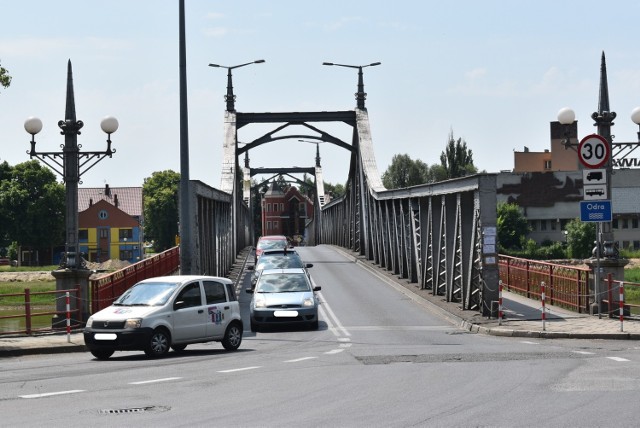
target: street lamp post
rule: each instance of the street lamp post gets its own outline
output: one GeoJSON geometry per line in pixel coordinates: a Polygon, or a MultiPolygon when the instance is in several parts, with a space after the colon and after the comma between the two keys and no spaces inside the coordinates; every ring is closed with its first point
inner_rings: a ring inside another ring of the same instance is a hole
{"type": "Polygon", "coordinates": [[[356,94],[357,106],[360,109],[365,109],[365,100],[367,95],[364,91],[363,74],[363,68],[381,65],[381,62],[375,62],[370,64],[364,65],[352,65],[340,64],[328,62],[323,62],[323,65],[330,66],[336,66],[350,68],[358,68],[358,90],[356,94]]]}
{"type": "Polygon", "coordinates": [[[227,93],[225,96],[226,106],[226,110],[231,112],[235,112],[235,101],[236,97],[233,92],[232,77],[232,70],[238,68],[253,64],[264,63],[265,61],[264,59],[260,59],[251,62],[233,66],[226,66],[215,64],[209,64],[210,67],[222,68],[226,68],[228,70],[227,77],[227,93]]]}
{"type": "MultiPolygon", "coordinates": [[[[116,150],[112,149],[110,136],[117,130],[119,125],[116,118],[107,115],[101,122],[101,128],[107,135],[107,147],[105,151],[80,152],[81,145],[77,143],[77,138],[84,123],[76,118],[71,62],[69,59],[68,68],[65,118],[57,123],[65,137],[65,144],[61,145],[62,151],[56,152],[44,152],[36,150],[35,135],[40,132],[43,126],[41,120],[35,117],[28,118],[24,124],[25,130],[31,135],[30,148],[27,152],[31,158],[37,158],[54,171],[61,175],[65,184],[66,219],[65,238],[65,253],[60,262],[61,271],[53,271],[57,281],[57,290],[73,288],[79,284],[83,285],[82,293],[84,297],[85,307],[82,314],[88,314],[88,285],[87,280],[90,273],[87,269],[79,251],[78,228],[78,185],[82,175],[105,157],[111,157],[116,150]]],[[[58,310],[63,309],[64,305],[63,299],[59,299],[58,310]]]]}
{"type": "Polygon", "coordinates": [[[316,144],[316,157],[315,159],[316,163],[316,167],[321,167],[321,161],[319,149],[319,144],[325,141],[313,141],[301,139],[298,139],[299,142],[303,142],[307,143],[316,144]]]}
{"type": "MultiPolygon", "coordinates": [[[[618,159],[613,159],[615,154],[613,149],[618,148],[617,154],[622,154],[622,150],[629,149],[628,154],[640,145],[640,130],[638,134],[638,142],[624,143],[614,143],[611,128],[617,115],[610,109],[605,57],[604,52],[602,54],[598,110],[591,115],[597,127],[597,135],[603,138],[607,145],[610,154],[604,163],[606,186],[606,197],[613,200],[612,187],[612,174],[615,161],[623,159],[627,155],[623,155],[618,159]]],[[[600,293],[600,280],[605,271],[612,273],[616,277],[623,279],[623,267],[629,262],[619,258],[619,254],[613,233],[611,221],[597,222],[596,243],[594,253],[596,258],[594,291],[596,296],[596,304],[599,317],[602,313],[602,305],[600,293]],[[601,263],[600,256],[605,256],[605,260],[601,263]]],[[[580,146],[578,142],[571,142],[569,128],[575,121],[575,113],[572,109],[565,107],[559,111],[557,117],[558,121],[564,128],[564,139],[562,143],[567,148],[575,149],[580,146]]],[[[640,106],[632,111],[631,118],[634,123],[640,126],[640,106]]],[[[591,152],[585,155],[592,156],[591,152]]],[[[613,302],[609,302],[610,308],[613,302]]]]}

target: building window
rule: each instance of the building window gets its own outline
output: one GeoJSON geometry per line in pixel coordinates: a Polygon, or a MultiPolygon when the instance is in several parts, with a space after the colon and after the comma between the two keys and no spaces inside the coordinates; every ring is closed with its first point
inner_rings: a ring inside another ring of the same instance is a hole
{"type": "Polygon", "coordinates": [[[107,239],[109,236],[109,230],[105,228],[100,228],[99,231],[99,237],[102,239],[107,239]]]}
{"type": "Polygon", "coordinates": [[[545,160],[544,163],[544,169],[546,170],[550,170],[551,168],[551,160],[545,160]]]}
{"type": "Polygon", "coordinates": [[[623,219],[622,220],[622,228],[625,229],[629,228],[628,220],[629,219],[625,218],[623,219]]]}
{"type": "Polygon", "coordinates": [[[267,212],[271,212],[271,203],[269,203],[267,204],[267,208],[266,210],[267,212]]]}
{"type": "Polygon", "coordinates": [[[618,223],[618,219],[616,218],[612,220],[612,228],[617,229],[619,228],[618,223]]]}
{"type": "Polygon", "coordinates": [[[271,231],[272,229],[272,223],[271,221],[267,221],[267,231],[271,231]]]}
{"type": "Polygon", "coordinates": [[[546,231],[547,229],[547,221],[545,220],[540,220],[540,230],[542,231],[546,231]]]}
{"type": "Polygon", "coordinates": [[[550,222],[551,230],[556,230],[557,223],[558,223],[560,222],[551,220],[550,222]]]}
{"type": "Polygon", "coordinates": [[[98,213],[98,215],[99,219],[104,220],[108,218],[108,212],[105,210],[100,210],[98,213]]]}
{"type": "Polygon", "coordinates": [[[273,223],[274,229],[278,229],[279,225],[279,222],[278,221],[274,221],[273,223]]]}
{"type": "Polygon", "coordinates": [[[282,212],[284,211],[284,203],[281,203],[279,204],[280,212],[282,212]]]}
{"type": "Polygon", "coordinates": [[[532,220],[529,222],[531,231],[536,231],[537,229],[537,221],[533,220],[532,220]]]}
{"type": "Polygon", "coordinates": [[[632,221],[632,228],[637,229],[638,227],[638,220],[637,218],[633,218],[632,221]]]}
{"type": "Polygon", "coordinates": [[[80,229],[78,232],[78,239],[82,241],[87,241],[88,239],[88,230],[86,229],[80,229]]]}
{"type": "Polygon", "coordinates": [[[622,248],[625,249],[629,249],[630,242],[628,241],[622,241],[622,248]]]}
{"type": "Polygon", "coordinates": [[[636,250],[640,249],[640,241],[635,240],[634,242],[633,240],[633,249],[636,250]]]}
{"type": "Polygon", "coordinates": [[[119,240],[122,241],[126,239],[129,240],[133,238],[133,233],[132,229],[120,229],[119,232],[119,240]]]}

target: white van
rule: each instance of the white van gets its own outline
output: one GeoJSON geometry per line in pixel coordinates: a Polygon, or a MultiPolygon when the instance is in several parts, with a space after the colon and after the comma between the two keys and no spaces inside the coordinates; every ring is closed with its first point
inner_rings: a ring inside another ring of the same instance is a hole
{"type": "Polygon", "coordinates": [[[117,350],[143,350],[148,356],[157,357],[165,355],[170,348],[177,352],[183,351],[188,344],[220,341],[225,349],[235,352],[242,342],[243,326],[239,307],[232,281],[226,278],[205,276],[168,276],[146,279],[136,284],[124,293],[108,307],[92,315],[88,320],[83,333],[86,346],[97,359],[107,359],[117,350]]]}

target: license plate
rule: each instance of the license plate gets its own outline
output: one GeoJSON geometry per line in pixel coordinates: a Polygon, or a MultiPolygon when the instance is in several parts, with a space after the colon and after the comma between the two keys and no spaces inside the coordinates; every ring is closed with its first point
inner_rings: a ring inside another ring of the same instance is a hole
{"type": "Polygon", "coordinates": [[[298,312],[296,311],[291,311],[281,310],[277,310],[279,311],[274,311],[274,317],[296,317],[298,316],[298,312]]]}
{"type": "Polygon", "coordinates": [[[116,334],[112,333],[98,333],[94,334],[94,339],[97,340],[116,340],[117,336],[116,334]]]}

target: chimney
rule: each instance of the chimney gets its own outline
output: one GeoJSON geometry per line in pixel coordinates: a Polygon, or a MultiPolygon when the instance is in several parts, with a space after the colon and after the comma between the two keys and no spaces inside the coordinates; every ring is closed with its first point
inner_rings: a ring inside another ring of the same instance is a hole
{"type": "Polygon", "coordinates": [[[117,209],[119,204],[118,198],[116,193],[114,196],[114,205],[117,209]]]}
{"type": "Polygon", "coordinates": [[[105,189],[104,194],[107,196],[111,196],[111,192],[108,184],[105,184],[105,189]]]}
{"type": "Polygon", "coordinates": [[[93,199],[91,198],[90,197],[89,203],[89,207],[92,207],[93,203],[93,199]]]}

